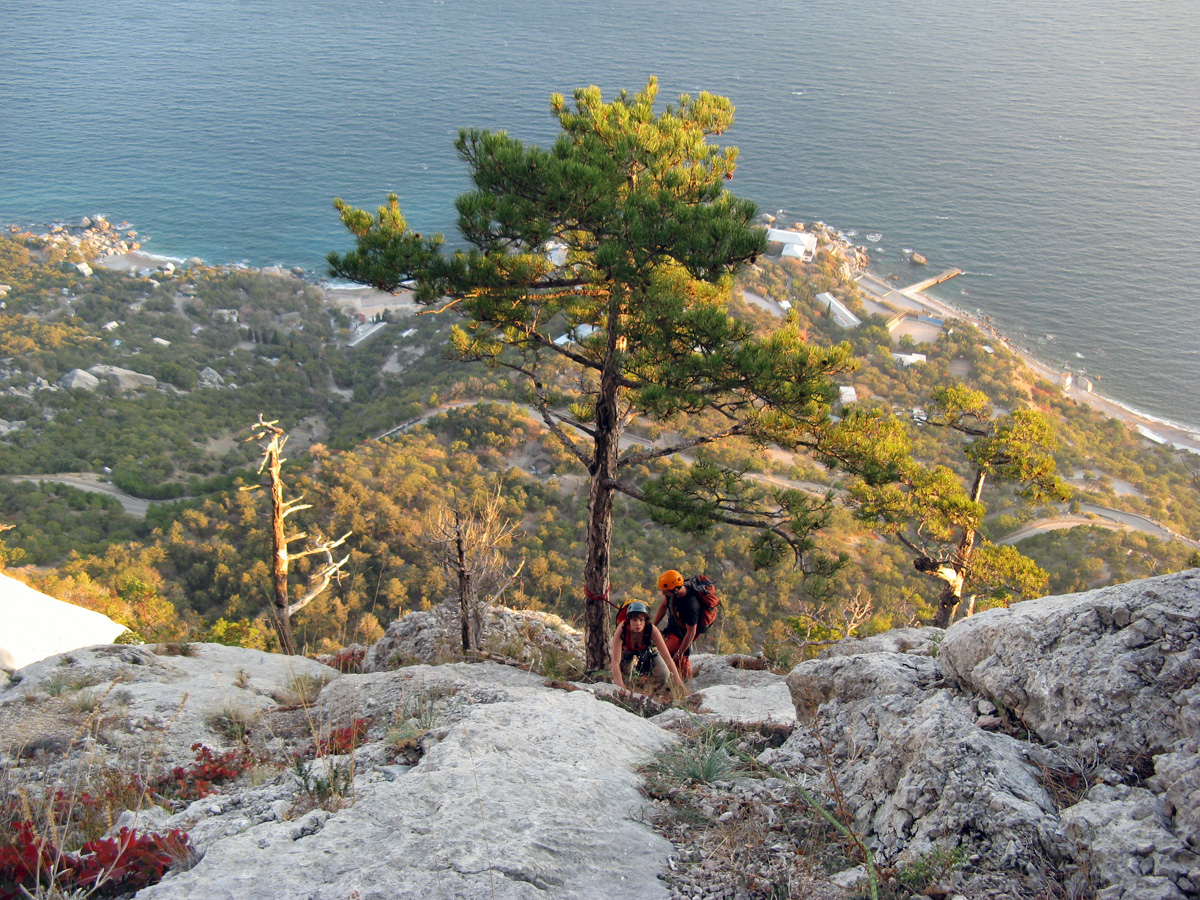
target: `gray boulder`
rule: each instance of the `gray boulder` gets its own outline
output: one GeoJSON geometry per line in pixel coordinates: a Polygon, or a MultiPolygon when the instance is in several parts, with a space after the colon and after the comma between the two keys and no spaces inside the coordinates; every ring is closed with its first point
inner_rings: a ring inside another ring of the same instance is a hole
{"type": "Polygon", "coordinates": [[[911,860],[964,833],[973,835],[976,850],[1000,867],[1061,853],[1052,822],[1043,821],[1054,811],[1053,800],[1039,783],[1019,741],[979,729],[968,699],[940,688],[942,674],[934,657],[884,651],[808,661],[797,666],[787,678],[802,725],[778,751],[766,751],[761,761],[815,777],[832,793],[835,781],[843,797],[852,798],[849,812],[885,862],[911,860]]]}
{"type": "Polygon", "coordinates": [[[1067,890],[1047,880],[1073,867],[1107,900],[1200,896],[1200,597],[1200,570],[1078,594],[1030,600],[1008,609],[991,610],[954,624],[938,641],[898,635],[842,644],[820,659],[799,664],[787,678],[803,728],[762,760],[838,787],[850,801],[855,822],[884,860],[909,860],[941,843],[967,840],[971,852],[1041,890],[1067,890]]]}
{"type": "Polygon", "coordinates": [[[220,374],[210,367],[206,367],[199,373],[199,387],[215,388],[224,386],[225,382],[220,374]]]}
{"type": "Polygon", "coordinates": [[[1078,848],[1086,848],[1091,867],[1103,875],[1104,889],[1097,895],[1104,900],[1183,900],[1187,895],[1180,887],[1180,882],[1190,888],[1189,872],[1196,866],[1196,854],[1185,847],[1173,830],[1168,804],[1149,790],[1124,786],[1099,785],[1091,790],[1085,800],[1065,810],[1062,815],[1063,830],[1078,848]]]}
{"type": "Polygon", "coordinates": [[[118,367],[100,364],[89,367],[87,371],[99,378],[104,378],[110,380],[122,391],[129,391],[143,389],[154,389],[157,385],[157,381],[154,377],[118,367]]]}
{"type": "Polygon", "coordinates": [[[1184,721],[1187,709],[1200,700],[1200,569],[1078,594],[1044,598],[985,612],[955,624],[946,634],[939,659],[947,675],[965,690],[984,696],[1009,711],[1044,741],[1077,744],[1092,741],[1109,757],[1123,757],[1125,763],[1173,748],[1183,738],[1196,736],[1195,722],[1184,721]]]}
{"type": "Polygon", "coordinates": [[[96,376],[91,373],[77,368],[70,371],[59,380],[59,385],[65,388],[75,388],[93,391],[99,387],[100,381],[96,376]]]}
{"type": "Polygon", "coordinates": [[[889,631],[884,633],[863,638],[850,638],[839,642],[823,650],[819,657],[824,658],[882,652],[900,653],[924,656],[936,656],[941,642],[945,634],[944,629],[933,627],[914,627],[889,631]]]}
{"type": "MultiPolygon", "coordinates": [[[[526,663],[544,662],[548,654],[556,654],[564,660],[582,664],[582,634],[554,614],[491,605],[482,611],[482,643],[485,650],[526,663]]],[[[371,646],[364,659],[363,668],[365,672],[382,671],[416,663],[441,663],[461,656],[461,629],[457,604],[445,603],[432,610],[412,612],[389,624],[384,637],[371,646]]]]}

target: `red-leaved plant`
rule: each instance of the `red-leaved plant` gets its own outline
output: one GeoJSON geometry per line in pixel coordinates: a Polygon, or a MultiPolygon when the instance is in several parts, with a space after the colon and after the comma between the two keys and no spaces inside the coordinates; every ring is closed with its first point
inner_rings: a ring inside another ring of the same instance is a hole
{"type": "Polygon", "coordinates": [[[187,834],[179,830],[172,830],[163,835],[122,828],[116,837],[87,841],[77,853],[67,853],[54,846],[49,838],[38,835],[29,821],[16,824],[15,845],[0,847],[0,900],[18,900],[22,895],[21,890],[54,887],[65,893],[86,889],[97,897],[114,897],[158,882],[173,864],[190,856],[192,851],[187,834]]]}

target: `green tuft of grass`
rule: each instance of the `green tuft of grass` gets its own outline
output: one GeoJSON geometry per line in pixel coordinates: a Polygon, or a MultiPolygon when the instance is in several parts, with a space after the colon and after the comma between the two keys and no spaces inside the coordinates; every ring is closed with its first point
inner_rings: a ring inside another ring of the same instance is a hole
{"type": "Polygon", "coordinates": [[[739,762],[735,751],[737,736],[723,729],[707,728],[701,730],[694,740],[682,742],[657,758],[648,769],[650,780],[658,791],[664,792],[695,784],[708,784],[729,779],[738,772],[739,762]]]}

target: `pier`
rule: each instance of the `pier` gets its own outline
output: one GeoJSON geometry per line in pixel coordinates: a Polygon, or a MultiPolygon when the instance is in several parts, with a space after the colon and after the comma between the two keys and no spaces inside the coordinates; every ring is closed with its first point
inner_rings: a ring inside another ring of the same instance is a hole
{"type": "Polygon", "coordinates": [[[915,293],[919,293],[935,285],[942,283],[963,273],[959,268],[952,268],[944,271],[940,274],[917,283],[905,288],[900,289],[901,293],[910,295],[915,293]]]}

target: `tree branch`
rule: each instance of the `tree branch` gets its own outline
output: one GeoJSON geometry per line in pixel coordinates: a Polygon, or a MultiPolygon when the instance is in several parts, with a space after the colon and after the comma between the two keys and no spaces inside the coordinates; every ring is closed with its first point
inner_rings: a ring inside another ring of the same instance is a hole
{"type": "Polygon", "coordinates": [[[677,443],[669,447],[649,450],[640,453],[625,455],[618,460],[618,467],[636,466],[657,459],[676,454],[695,447],[719,441],[728,437],[747,434],[747,430],[743,426],[739,425],[721,433],[706,435],[677,443]]]}

